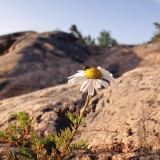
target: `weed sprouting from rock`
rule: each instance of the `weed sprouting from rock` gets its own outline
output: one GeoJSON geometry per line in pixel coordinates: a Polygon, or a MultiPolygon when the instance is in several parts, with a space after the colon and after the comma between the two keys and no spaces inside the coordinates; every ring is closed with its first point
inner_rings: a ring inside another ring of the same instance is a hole
{"type": "Polygon", "coordinates": [[[39,137],[38,135],[32,126],[32,118],[31,118],[24,112],[20,112],[16,114],[12,114],[11,117],[15,119],[17,123],[11,123],[6,131],[1,131],[0,134],[0,142],[3,143],[7,143],[10,147],[14,147],[16,150],[12,150],[3,152],[1,156],[7,156],[8,159],[17,160],[24,160],[22,159],[29,160],[63,160],[68,154],[74,150],[81,149],[86,149],[87,145],[86,146],[86,142],[79,140],[81,141],[74,141],[76,136],[78,135],[78,130],[79,126],[83,124],[84,117],[75,117],[72,113],[68,112],[67,116],[70,120],[72,123],[71,127],[66,128],[55,134],[52,134],[43,138],[39,137]]]}

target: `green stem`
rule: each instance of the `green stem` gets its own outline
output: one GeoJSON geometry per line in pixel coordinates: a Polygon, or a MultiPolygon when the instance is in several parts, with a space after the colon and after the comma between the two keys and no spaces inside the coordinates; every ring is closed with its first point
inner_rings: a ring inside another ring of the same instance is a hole
{"type": "Polygon", "coordinates": [[[84,106],[82,111],[80,115],[81,118],[83,116],[86,109],[87,108],[90,101],[91,96],[89,95],[88,95],[84,106]]]}
{"type": "Polygon", "coordinates": [[[74,128],[73,132],[72,130],[72,134],[70,138],[71,139],[69,139],[67,144],[63,151],[59,160],[63,160],[63,159],[65,156],[66,152],[68,149],[70,145],[73,140],[73,139],[75,136],[78,130],[79,125],[75,125],[74,128]]]}
{"type": "MultiPolygon", "coordinates": [[[[72,134],[69,140],[68,141],[68,142],[65,147],[62,153],[61,154],[60,158],[59,159],[59,160],[63,160],[66,154],[66,152],[68,149],[70,145],[73,140],[73,139],[75,136],[77,132],[80,125],[75,124],[74,129],[72,132],[72,134]]],[[[83,109],[83,110],[80,115],[80,120],[84,114],[85,111],[90,101],[91,96],[89,95],[88,95],[84,106],[83,109]]]]}

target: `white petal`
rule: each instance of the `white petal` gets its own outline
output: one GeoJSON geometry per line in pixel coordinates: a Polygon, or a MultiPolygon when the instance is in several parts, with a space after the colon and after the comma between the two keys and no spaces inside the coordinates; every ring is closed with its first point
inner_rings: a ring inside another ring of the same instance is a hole
{"type": "Polygon", "coordinates": [[[93,80],[93,85],[95,89],[99,89],[98,88],[96,81],[97,80],[93,80]]]}
{"type": "Polygon", "coordinates": [[[87,79],[81,86],[80,90],[83,91],[84,86],[89,82],[89,79],[87,79]]]}
{"type": "Polygon", "coordinates": [[[102,71],[105,71],[105,69],[100,67],[101,66],[98,67],[96,68],[102,71]]]}
{"type": "Polygon", "coordinates": [[[105,74],[112,76],[113,76],[112,73],[108,72],[107,70],[103,70],[102,73],[105,74]]]}
{"type": "Polygon", "coordinates": [[[90,84],[91,80],[89,79],[87,79],[82,85],[80,89],[82,92],[86,92],[85,91],[88,87],[90,84]]]}
{"type": "Polygon", "coordinates": [[[104,78],[110,81],[111,82],[116,83],[115,79],[113,77],[112,73],[111,73],[103,68],[102,69],[99,65],[98,69],[102,72],[103,78],[104,78]]]}
{"type": "Polygon", "coordinates": [[[100,82],[105,88],[109,86],[109,85],[106,81],[100,80],[99,79],[100,82]]]}
{"type": "Polygon", "coordinates": [[[75,77],[84,77],[84,72],[81,72],[77,73],[67,78],[69,79],[75,77]]]}
{"type": "Polygon", "coordinates": [[[94,79],[96,80],[93,80],[93,84],[95,89],[97,89],[101,88],[101,84],[98,80],[94,79]]]}
{"type": "Polygon", "coordinates": [[[101,88],[101,84],[98,79],[97,81],[96,79],[96,82],[98,86],[98,88],[101,88]]]}
{"type": "Polygon", "coordinates": [[[100,66],[96,69],[98,69],[105,74],[108,74],[112,76],[112,73],[111,73],[103,68],[100,67],[100,66]]]}
{"type": "Polygon", "coordinates": [[[101,69],[100,65],[99,67],[98,65],[97,69],[101,69]]]}
{"type": "Polygon", "coordinates": [[[74,77],[76,78],[72,78],[67,82],[70,83],[75,84],[78,83],[83,82],[88,78],[84,77],[74,77]]]}
{"type": "Polygon", "coordinates": [[[81,73],[79,72],[84,72],[84,70],[79,70],[76,72],[81,73]]]}
{"type": "Polygon", "coordinates": [[[113,78],[111,74],[105,73],[103,70],[102,74],[104,79],[108,80],[109,81],[114,83],[115,85],[116,83],[116,82],[114,78],[113,78]]]}
{"type": "Polygon", "coordinates": [[[69,83],[75,84],[73,82],[75,78],[71,78],[68,82],[69,83]]]}
{"type": "Polygon", "coordinates": [[[88,95],[93,95],[94,94],[94,90],[93,81],[92,79],[88,87],[88,95]]]}

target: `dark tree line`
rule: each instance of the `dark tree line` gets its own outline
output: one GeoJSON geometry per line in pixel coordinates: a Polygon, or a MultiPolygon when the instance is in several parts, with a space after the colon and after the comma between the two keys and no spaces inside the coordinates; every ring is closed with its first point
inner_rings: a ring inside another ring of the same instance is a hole
{"type": "Polygon", "coordinates": [[[156,22],[154,23],[155,27],[159,30],[158,31],[153,37],[151,41],[153,42],[157,42],[160,41],[160,24],[156,22]]]}
{"type": "Polygon", "coordinates": [[[82,36],[82,35],[78,30],[76,26],[77,25],[72,25],[70,29],[72,34],[76,37],[83,43],[87,45],[97,46],[102,47],[110,47],[114,46],[118,44],[117,41],[110,36],[110,32],[108,32],[104,30],[100,32],[98,37],[97,38],[97,39],[91,37],[90,35],[86,36],[82,36]]]}

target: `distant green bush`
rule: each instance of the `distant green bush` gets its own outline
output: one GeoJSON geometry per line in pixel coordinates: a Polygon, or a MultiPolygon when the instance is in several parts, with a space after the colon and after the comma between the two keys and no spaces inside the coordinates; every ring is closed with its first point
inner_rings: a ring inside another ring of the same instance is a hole
{"type": "Polygon", "coordinates": [[[153,36],[151,41],[153,42],[157,42],[160,41],[160,24],[156,22],[154,24],[157,29],[158,29],[158,33],[157,33],[153,36]]]}
{"type": "Polygon", "coordinates": [[[110,33],[104,30],[100,32],[100,36],[97,38],[98,42],[98,44],[97,45],[101,47],[111,47],[117,45],[117,41],[115,39],[111,38],[110,33]]]}
{"type": "Polygon", "coordinates": [[[86,36],[82,39],[84,39],[84,43],[87,45],[96,46],[95,39],[91,39],[93,38],[89,35],[87,36],[86,36]]]}
{"type": "Polygon", "coordinates": [[[100,32],[99,36],[95,41],[95,38],[93,38],[89,35],[87,36],[83,36],[77,28],[78,27],[74,24],[75,25],[72,25],[70,29],[72,34],[78,38],[80,42],[84,43],[84,44],[93,46],[106,47],[110,47],[114,46],[118,44],[116,40],[112,38],[111,39],[110,33],[104,30],[100,32]],[[97,39],[97,44],[96,42],[97,39]]]}
{"type": "Polygon", "coordinates": [[[159,34],[155,34],[153,38],[152,37],[152,42],[156,42],[160,41],[160,32],[159,34]]]}
{"type": "Polygon", "coordinates": [[[114,46],[118,44],[116,40],[112,38],[111,39],[110,33],[104,30],[102,32],[101,30],[99,37],[97,39],[97,44],[95,40],[95,39],[90,36],[91,35],[85,36],[83,38],[83,42],[87,45],[95,46],[104,47],[110,47],[114,46]]]}

